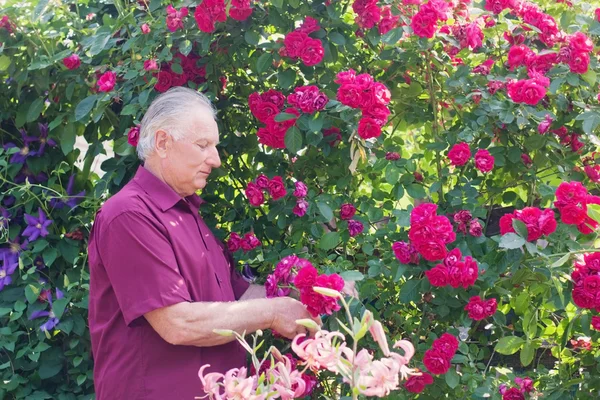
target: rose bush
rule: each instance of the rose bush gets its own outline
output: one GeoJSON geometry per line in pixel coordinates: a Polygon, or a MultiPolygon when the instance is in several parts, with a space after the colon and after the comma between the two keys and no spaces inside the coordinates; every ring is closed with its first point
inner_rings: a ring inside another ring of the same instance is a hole
{"type": "MultiPolygon", "coordinates": [[[[370,311],[392,341],[407,337],[416,349],[410,365],[423,373],[409,378],[390,398],[497,398],[596,398],[600,389],[598,329],[600,281],[596,245],[600,200],[597,151],[600,111],[597,79],[600,12],[591,2],[503,0],[428,0],[188,1],[173,3],[159,0],[63,2],[7,0],[0,13],[0,240],[0,399],[86,399],[94,396],[89,336],[86,327],[88,282],[86,243],[96,209],[134,174],[139,162],[135,154],[141,117],[154,97],[174,86],[186,86],[206,92],[218,109],[223,167],[215,171],[203,193],[202,216],[231,250],[247,279],[266,284],[273,295],[287,295],[294,285],[315,314],[323,314],[326,332],[345,332],[338,323],[339,304],[318,297],[293,274],[338,290],[342,279],[355,282],[359,297],[349,311],[359,320],[370,311]],[[109,150],[115,153],[97,168],[96,159],[109,150]],[[306,261],[315,269],[299,274],[306,261]]],[[[339,397],[343,377],[320,369],[309,378],[313,396],[339,397]]],[[[366,339],[372,364],[383,359],[380,339],[366,339]]],[[[264,335],[275,347],[289,345],[273,334],[264,335]]],[[[296,377],[291,364],[280,358],[280,365],[296,377]]]]}

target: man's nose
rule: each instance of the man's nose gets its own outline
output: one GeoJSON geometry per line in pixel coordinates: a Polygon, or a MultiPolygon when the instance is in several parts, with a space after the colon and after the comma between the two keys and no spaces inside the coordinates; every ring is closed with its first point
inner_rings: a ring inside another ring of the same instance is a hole
{"type": "Polygon", "coordinates": [[[213,153],[209,159],[210,159],[212,168],[218,168],[221,166],[221,162],[218,150],[215,148],[213,153]]]}

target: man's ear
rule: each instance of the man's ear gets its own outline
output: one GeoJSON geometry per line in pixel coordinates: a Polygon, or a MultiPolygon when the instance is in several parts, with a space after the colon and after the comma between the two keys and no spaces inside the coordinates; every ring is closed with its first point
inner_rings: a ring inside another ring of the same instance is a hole
{"type": "Polygon", "coordinates": [[[171,141],[171,137],[168,133],[163,130],[157,130],[155,136],[155,150],[157,154],[160,158],[166,158],[167,155],[167,151],[170,147],[172,143],[171,141]]]}

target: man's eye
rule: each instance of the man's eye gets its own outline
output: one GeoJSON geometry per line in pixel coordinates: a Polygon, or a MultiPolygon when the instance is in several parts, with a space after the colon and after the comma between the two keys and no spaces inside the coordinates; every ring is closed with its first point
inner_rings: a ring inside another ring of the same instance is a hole
{"type": "Polygon", "coordinates": [[[208,148],[207,147],[207,145],[203,144],[196,144],[202,149],[208,148]]]}

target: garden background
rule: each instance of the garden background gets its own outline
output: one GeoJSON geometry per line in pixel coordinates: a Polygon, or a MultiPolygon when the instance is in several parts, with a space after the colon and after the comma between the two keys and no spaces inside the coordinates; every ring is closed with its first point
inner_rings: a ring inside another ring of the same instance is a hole
{"type": "MultiPolygon", "coordinates": [[[[345,0],[195,1],[61,0],[7,1],[0,5],[0,370],[0,399],[88,399],[93,397],[93,367],[87,323],[88,274],[86,244],[96,209],[131,178],[139,164],[135,151],[137,125],[154,97],[174,85],[203,90],[216,104],[221,135],[220,153],[223,164],[203,191],[202,216],[218,237],[229,243],[241,271],[262,284],[282,257],[294,254],[310,260],[323,273],[338,273],[356,284],[360,298],[351,311],[358,316],[369,308],[392,339],[408,338],[417,350],[410,364],[433,376],[387,395],[393,399],[492,398],[596,399],[600,396],[599,322],[594,319],[600,309],[600,258],[595,255],[600,169],[596,155],[600,114],[597,77],[600,13],[593,1],[428,0],[345,0]],[[422,360],[435,339],[447,332],[460,339],[458,350],[441,372],[422,360]],[[297,180],[306,184],[306,193],[297,193],[297,180]],[[262,245],[247,240],[252,232],[262,245]]],[[[333,316],[324,323],[331,331],[339,328],[333,316]]],[[[336,379],[322,371],[318,379],[329,384],[336,379]]],[[[324,384],[311,394],[316,399],[328,388],[324,384]]]]}

